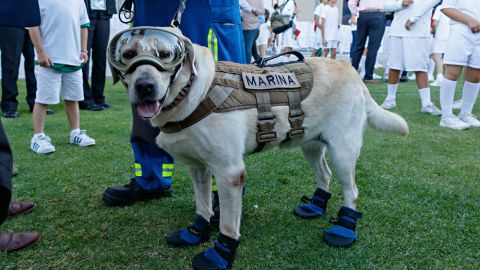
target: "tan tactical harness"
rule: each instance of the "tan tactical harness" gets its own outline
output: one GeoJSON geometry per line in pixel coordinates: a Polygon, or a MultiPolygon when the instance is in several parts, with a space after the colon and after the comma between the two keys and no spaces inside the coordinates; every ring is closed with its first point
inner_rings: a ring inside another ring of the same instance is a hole
{"type": "Polygon", "coordinates": [[[276,140],[277,136],[274,129],[275,117],[271,111],[272,106],[289,106],[289,122],[291,127],[286,138],[293,138],[304,134],[303,124],[304,116],[300,103],[310,94],[313,84],[313,74],[311,68],[302,61],[267,66],[262,68],[255,65],[245,65],[228,62],[218,62],[214,79],[206,97],[192,114],[182,121],[176,122],[169,122],[159,129],[164,133],[174,133],[191,126],[198,122],[213,112],[218,113],[254,108],[258,108],[258,120],[257,141],[262,148],[265,143],[276,140]]]}

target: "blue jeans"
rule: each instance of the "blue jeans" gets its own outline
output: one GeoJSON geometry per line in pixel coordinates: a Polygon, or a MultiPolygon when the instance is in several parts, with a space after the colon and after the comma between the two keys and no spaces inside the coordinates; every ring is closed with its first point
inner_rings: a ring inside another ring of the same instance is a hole
{"type": "Polygon", "coordinates": [[[357,36],[355,48],[352,59],[352,64],[355,69],[358,69],[361,57],[364,51],[367,37],[369,38],[368,49],[365,65],[365,74],[364,79],[369,80],[373,79],[373,74],[377,53],[380,47],[386,24],[384,12],[360,12],[361,14],[358,19],[357,24],[357,36]]]}
{"type": "Polygon", "coordinates": [[[259,29],[254,29],[252,30],[243,30],[244,39],[245,49],[246,61],[247,63],[251,63],[252,62],[251,57],[252,59],[252,50],[253,44],[255,44],[256,39],[258,36],[259,29]]]}

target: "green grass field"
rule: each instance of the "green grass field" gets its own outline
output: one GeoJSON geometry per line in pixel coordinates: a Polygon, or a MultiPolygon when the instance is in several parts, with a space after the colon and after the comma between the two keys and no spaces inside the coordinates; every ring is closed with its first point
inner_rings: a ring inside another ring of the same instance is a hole
{"type": "MultiPolygon", "coordinates": [[[[456,131],[439,128],[439,118],[420,113],[420,102],[414,82],[400,84],[397,99],[397,112],[405,118],[410,126],[410,136],[406,139],[369,129],[366,133],[363,150],[357,166],[357,182],[360,192],[358,210],[365,214],[358,224],[359,240],[352,248],[340,249],[328,247],[321,239],[322,231],[329,227],[328,219],[336,214],[342,202],[340,185],[335,175],[331,184],[333,196],[329,204],[327,217],[315,220],[301,220],[292,215],[292,208],[299,203],[302,195],[312,195],[316,184],[313,173],[299,150],[266,152],[248,157],[246,161],[248,190],[244,197],[244,218],[241,230],[242,236],[234,269],[479,269],[480,265],[480,129],[456,131]]],[[[119,85],[106,87],[106,96],[113,109],[99,112],[81,111],[82,126],[97,142],[96,147],[78,148],[68,144],[68,127],[62,104],[53,107],[57,114],[48,117],[46,130],[57,150],[53,155],[37,155],[30,151],[29,145],[32,134],[31,116],[24,100],[24,85],[22,81],[18,119],[1,119],[14,151],[14,160],[20,170],[20,175],[14,179],[14,199],[33,199],[39,206],[32,214],[7,220],[1,227],[2,231],[19,231],[38,230],[42,235],[40,242],[32,248],[11,254],[0,254],[0,269],[190,269],[192,257],[212,244],[218,234],[207,244],[196,247],[178,249],[167,246],[164,237],[173,230],[189,224],[195,216],[193,190],[185,165],[176,165],[173,197],[135,204],[131,207],[111,208],[104,205],[100,197],[106,187],[126,183],[133,174],[133,160],[129,140],[131,122],[130,109],[125,90],[119,85]]],[[[386,83],[368,86],[373,96],[380,104],[386,94],[386,83]]],[[[433,101],[438,105],[439,88],[432,88],[433,101]]],[[[474,111],[480,115],[478,104],[474,111]]]]}

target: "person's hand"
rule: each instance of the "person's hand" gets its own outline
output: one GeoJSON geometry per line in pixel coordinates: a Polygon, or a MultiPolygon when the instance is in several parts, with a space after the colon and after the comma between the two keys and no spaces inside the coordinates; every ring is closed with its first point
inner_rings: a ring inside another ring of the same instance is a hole
{"type": "Polygon", "coordinates": [[[414,23],[409,19],[408,19],[405,24],[405,28],[408,30],[410,30],[410,29],[414,23]]]}
{"type": "Polygon", "coordinates": [[[87,63],[88,59],[89,59],[88,52],[86,50],[82,50],[80,56],[80,57],[84,64],[87,63]]]}
{"type": "Polygon", "coordinates": [[[323,47],[326,47],[327,43],[325,40],[322,40],[322,43],[323,47]]]}
{"type": "Polygon", "coordinates": [[[402,7],[406,8],[407,7],[412,4],[413,4],[413,0],[403,0],[402,3],[402,7]]]}
{"type": "Polygon", "coordinates": [[[357,16],[353,15],[351,17],[351,24],[356,25],[357,25],[357,16]]]}
{"type": "Polygon", "coordinates": [[[295,15],[301,12],[301,10],[297,7],[295,7],[293,13],[295,15]]]}
{"type": "Polygon", "coordinates": [[[469,20],[467,24],[469,28],[470,28],[473,33],[477,33],[480,32],[480,22],[474,19],[470,20],[469,20]]]}
{"type": "Polygon", "coordinates": [[[38,63],[41,67],[46,67],[46,68],[50,67],[53,63],[45,51],[37,53],[38,63]]]}

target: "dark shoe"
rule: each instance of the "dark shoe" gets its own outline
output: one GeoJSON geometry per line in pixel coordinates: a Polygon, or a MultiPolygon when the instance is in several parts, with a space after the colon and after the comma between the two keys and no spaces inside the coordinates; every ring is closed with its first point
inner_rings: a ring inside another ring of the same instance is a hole
{"type": "Polygon", "coordinates": [[[400,78],[400,82],[408,82],[408,77],[406,74],[405,76],[401,76],[400,78]]]}
{"type": "Polygon", "coordinates": [[[8,216],[16,216],[22,214],[30,213],[31,212],[36,208],[36,204],[30,201],[22,201],[18,202],[14,202],[10,203],[8,212],[8,216]]]}
{"type": "Polygon", "coordinates": [[[85,106],[86,107],[80,106],[81,111],[82,110],[95,111],[100,111],[104,109],[104,108],[105,107],[101,106],[94,104],[95,105],[91,105],[85,106]]]}
{"type": "Polygon", "coordinates": [[[47,109],[46,114],[48,115],[52,115],[56,113],[52,110],[50,109],[47,109]]]}
{"type": "Polygon", "coordinates": [[[129,184],[122,186],[116,186],[107,188],[103,194],[103,201],[109,206],[126,206],[131,205],[138,201],[144,201],[163,197],[172,196],[172,188],[170,187],[166,188],[166,189],[147,191],[140,187],[134,178],[132,178],[129,184]]]}
{"type": "Polygon", "coordinates": [[[182,247],[198,245],[207,241],[210,239],[211,230],[211,226],[209,222],[201,216],[197,215],[194,221],[191,225],[186,228],[180,229],[169,234],[166,238],[167,243],[173,246],[178,247],[182,247]]]}
{"type": "Polygon", "coordinates": [[[16,233],[12,233],[0,232],[0,252],[11,252],[26,248],[35,244],[39,239],[41,235],[37,232],[30,232],[16,233]]]}
{"type": "Polygon", "coordinates": [[[15,118],[19,117],[19,115],[17,111],[7,111],[3,113],[4,118],[15,118]]]}
{"type": "Polygon", "coordinates": [[[111,105],[107,104],[108,103],[104,103],[102,104],[96,104],[99,106],[103,107],[103,109],[111,109],[111,105]]]}
{"type": "Polygon", "coordinates": [[[14,164],[13,163],[12,170],[12,177],[14,177],[18,175],[19,173],[18,167],[14,164]]]}
{"type": "Polygon", "coordinates": [[[363,82],[366,83],[371,84],[375,84],[380,83],[380,80],[374,79],[363,79],[363,82]]]}

